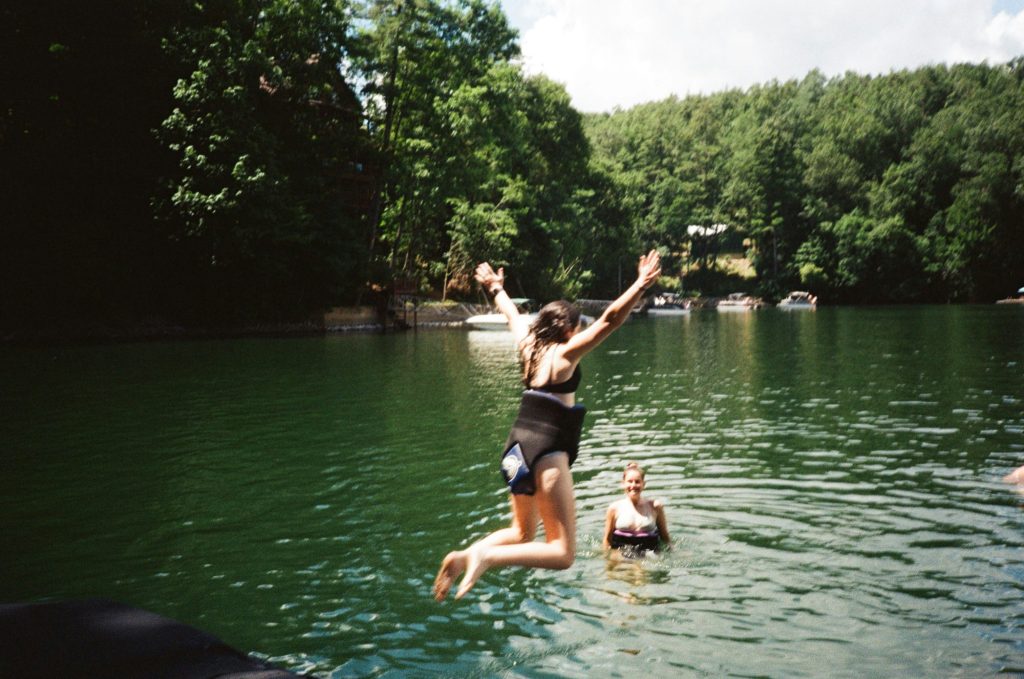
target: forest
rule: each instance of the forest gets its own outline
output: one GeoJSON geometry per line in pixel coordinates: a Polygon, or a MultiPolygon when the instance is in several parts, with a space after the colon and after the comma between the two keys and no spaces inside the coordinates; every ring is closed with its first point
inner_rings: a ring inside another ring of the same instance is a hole
{"type": "Polygon", "coordinates": [[[95,3],[13,0],[0,8],[0,50],[4,101],[0,111],[0,219],[5,247],[0,248],[0,332],[90,324],[220,326],[307,320],[331,306],[375,303],[397,289],[434,299],[479,299],[470,274],[480,259],[508,268],[512,292],[539,299],[611,298],[643,248],[659,247],[665,260],[663,289],[695,295],[729,292],[716,255],[726,250],[744,253],[753,268],[752,291],[774,299],[793,289],[812,289],[824,304],[993,302],[1024,284],[1024,63],[935,65],[877,76],[810,72],[803,79],[655,102],[596,115],[576,111],[563,85],[521,68],[517,34],[497,4],[480,0],[164,0],[95,3]]]}

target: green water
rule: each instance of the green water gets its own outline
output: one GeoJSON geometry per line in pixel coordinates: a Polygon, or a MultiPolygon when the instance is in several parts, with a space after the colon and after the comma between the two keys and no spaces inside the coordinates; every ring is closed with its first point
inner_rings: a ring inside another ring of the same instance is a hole
{"type": "Polygon", "coordinates": [[[1024,671],[1024,497],[998,480],[1024,461],[1024,309],[993,306],[694,313],[686,317],[631,321],[586,360],[579,398],[590,408],[580,458],[574,468],[581,552],[569,571],[493,570],[463,602],[433,603],[429,589],[442,554],[505,524],[509,513],[495,463],[517,405],[516,368],[509,335],[443,330],[401,335],[0,349],[0,429],[4,491],[0,498],[0,602],[105,597],[144,607],[205,629],[234,646],[296,671],[325,676],[679,676],[990,676],[1024,671]],[[637,460],[649,467],[647,496],[664,499],[676,549],[661,557],[623,566],[609,564],[599,548],[605,507],[618,496],[623,461],[637,460]]]}

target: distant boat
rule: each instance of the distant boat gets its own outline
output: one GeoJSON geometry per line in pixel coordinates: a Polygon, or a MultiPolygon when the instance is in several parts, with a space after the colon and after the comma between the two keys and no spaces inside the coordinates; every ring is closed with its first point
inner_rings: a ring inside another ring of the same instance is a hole
{"type": "Polygon", "coordinates": [[[726,299],[720,300],[715,307],[720,311],[730,312],[735,311],[746,311],[758,308],[764,305],[759,298],[752,297],[744,293],[736,292],[728,295],[726,299]]]}
{"type": "Polygon", "coordinates": [[[656,296],[646,307],[646,314],[653,316],[675,316],[687,314],[690,310],[687,301],[681,299],[675,295],[664,294],[656,296]]]}
{"type": "Polygon", "coordinates": [[[808,292],[800,291],[793,291],[777,304],[779,308],[791,310],[806,309],[815,309],[817,300],[816,296],[808,292]]]}
{"type": "MultiPolygon", "coordinates": [[[[464,325],[474,330],[493,331],[509,331],[508,322],[504,314],[499,312],[471,316],[463,321],[464,325]]],[[[511,300],[517,307],[528,324],[532,324],[538,314],[533,310],[537,305],[534,300],[526,298],[512,298],[511,300]]],[[[581,314],[580,320],[583,327],[588,326],[595,321],[593,317],[581,314]]]]}
{"type": "MultiPolygon", "coordinates": [[[[465,319],[464,324],[474,330],[495,331],[509,331],[508,322],[504,314],[500,313],[485,314],[475,315],[465,319]]],[[[536,318],[537,314],[522,314],[529,324],[536,318]]]]}
{"type": "Polygon", "coordinates": [[[668,304],[649,307],[647,310],[648,315],[653,316],[675,316],[688,314],[690,310],[689,308],[676,304],[668,304]]]}

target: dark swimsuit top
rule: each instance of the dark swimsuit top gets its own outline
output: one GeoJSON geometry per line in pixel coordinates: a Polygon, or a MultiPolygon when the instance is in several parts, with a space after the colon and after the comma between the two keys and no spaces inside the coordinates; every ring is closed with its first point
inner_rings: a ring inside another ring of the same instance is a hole
{"type": "Polygon", "coordinates": [[[578,363],[573,373],[566,381],[559,383],[549,383],[546,385],[538,387],[532,387],[532,389],[549,393],[563,394],[574,393],[580,384],[582,375],[580,367],[578,363]]]}

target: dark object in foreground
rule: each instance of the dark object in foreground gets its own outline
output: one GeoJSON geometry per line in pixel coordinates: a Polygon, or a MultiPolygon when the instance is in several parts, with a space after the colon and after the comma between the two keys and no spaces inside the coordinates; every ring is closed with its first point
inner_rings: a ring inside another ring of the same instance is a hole
{"type": "Polygon", "coordinates": [[[83,677],[189,679],[219,677],[223,679],[288,679],[298,676],[249,657],[203,631],[154,613],[108,600],[89,600],[34,604],[0,604],[0,676],[26,678],[83,677]]]}

